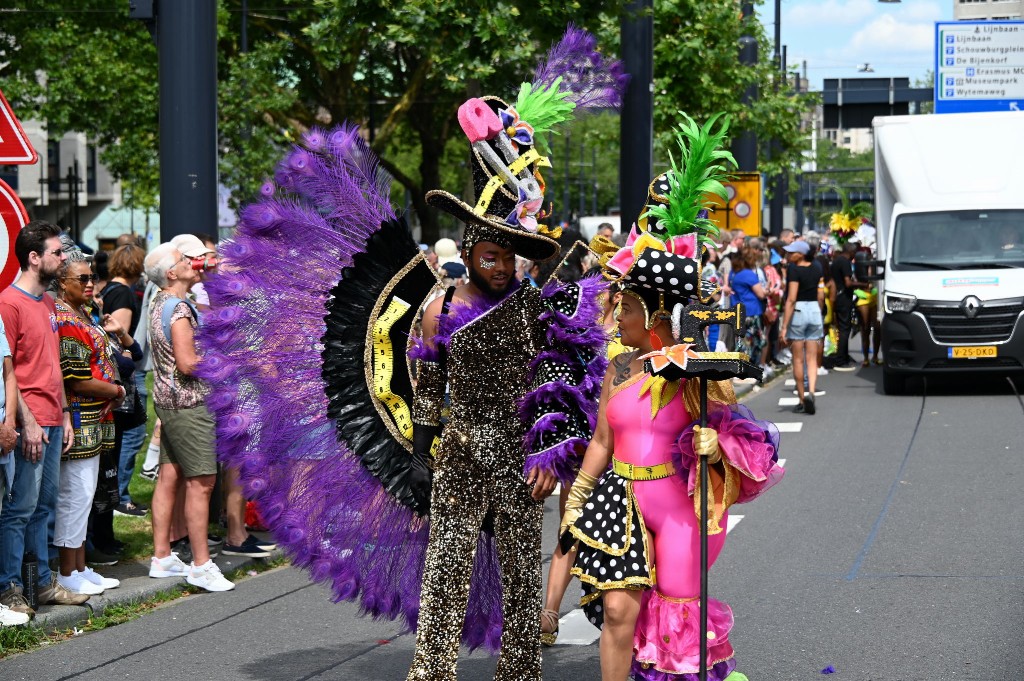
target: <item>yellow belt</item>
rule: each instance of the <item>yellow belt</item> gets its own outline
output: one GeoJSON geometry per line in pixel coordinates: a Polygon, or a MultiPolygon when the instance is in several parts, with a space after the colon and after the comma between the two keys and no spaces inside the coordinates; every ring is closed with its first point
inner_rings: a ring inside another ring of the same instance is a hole
{"type": "Polygon", "coordinates": [[[619,476],[629,480],[647,481],[660,479],[668,477],[674,474],[676,470],[672,462],[668,462],[652,466],[639,466],[621,461],[613,458],[612,462],[613,466],[613,471],[619,476]]]}

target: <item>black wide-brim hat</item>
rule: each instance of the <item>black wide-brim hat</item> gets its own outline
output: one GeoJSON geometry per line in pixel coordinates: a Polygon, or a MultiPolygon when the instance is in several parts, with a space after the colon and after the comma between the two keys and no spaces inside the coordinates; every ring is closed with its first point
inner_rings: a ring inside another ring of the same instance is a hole
{"type": "MultiPolygon", "coordinates": [[[[431,190],[425,195],[428,205],[442,210],[467,224],[467,234],[472,233],[474,243],[480,241],[492,241],[512,248],[516,254],[534,261],[541,262],[551,259],[559,253],[560,246],[554,239],[539,233],[530,232],[522,226],[508,223],[506,219],[517,207],[520,197],[503,181],[494,191],[482,214],[475,211],[473,207],[454,195],[444,190],[431,190]]],[[[475,195],[479,198],[495,175],[477,150],[472,149],[473,160],[472,169],[475,195]]],[[[511,108],[507,103],[496,97],[481,98],[494,113],[511,108]]],[[[518,143],[518,155],[523,157],[533,150],[533,144],[518,143]]],[[[501,158],[505,158],[495,139],[483,141],[501,158]]],[[[537,160],[525,165],[533,175],[538,169],[537,160]]]]}

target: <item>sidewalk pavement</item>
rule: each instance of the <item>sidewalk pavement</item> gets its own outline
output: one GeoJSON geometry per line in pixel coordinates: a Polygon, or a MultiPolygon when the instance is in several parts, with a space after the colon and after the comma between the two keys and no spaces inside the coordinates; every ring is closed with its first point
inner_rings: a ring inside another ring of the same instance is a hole
{"type": "MultiPolygon", "coordinates": [[[[85,625],[92,617],[102,615],[107,608],[150,600],[160,593],[173,590],[184,590],[188,585],[184,577],[155,579],[149,577],[149,557],[142,560],[124,560],[113,566],[93,566],[102,576],[119,579],[121,583],[118,588],[106,590],[102,595],[91,597],[85,604],[78,606],[42,605],[29,625],[42,628],[46,632],[67,630],[85,625]]],[[[220,554],[214,561],[225,575],[240,568],[248,568],[262,561],[273,560],[285,555],[277,548],[269,558],[253,558],[220,554]]],[[[270,540],[269,533],[253,533],[257,538],[270,540]]]]}

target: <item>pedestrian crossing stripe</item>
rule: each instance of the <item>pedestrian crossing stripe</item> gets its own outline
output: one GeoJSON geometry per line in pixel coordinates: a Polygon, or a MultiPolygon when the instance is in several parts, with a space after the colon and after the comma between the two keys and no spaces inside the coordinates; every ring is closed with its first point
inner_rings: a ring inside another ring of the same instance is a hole
{"type": "Polygon", "coordinates": [[[779,466],[784,468],[786,463],[787,459],[783,458],[781,458],[777,461],[779,466]]]}
{"type": "Polygon", "coordinates": [[[582,609],[575,609],[559,619],[559,634],[555,644],[561,646],[585,646],[590,645],[599,639],[601,631],[592,625],[582,609]]]}
{"type": "Polygon", "coordinates": [[[780,407],[794,406],[798,405],[800,401],[798,397],[783,397],[779,399],[778,404],[780,407]]]}
{"type": "Polygon", "coordinates": [[[801,432],[803,426],[803,422],[776,422],[775,425],[780,433],[797,433],[801,432]]]}

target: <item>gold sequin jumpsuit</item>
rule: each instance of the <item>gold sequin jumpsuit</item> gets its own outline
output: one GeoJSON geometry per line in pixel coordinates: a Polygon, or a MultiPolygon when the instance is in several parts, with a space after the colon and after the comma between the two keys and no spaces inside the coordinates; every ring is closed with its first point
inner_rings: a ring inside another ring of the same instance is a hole
{"type": "MultiPolygon", "coordinates": [[[[542,678],[539,639],[539,617],[541,606],[541,543],[543,503],[534,501],[523,477],[525,454],[521,441],[525,430],[517,414],[517,403],[527,390],[527,367],[540,348],[544,335],[538,317],[543,311],[538,290],[525,285],[489,311],[453,334],[448,350],[448,382],[450,393],[450,413],[435,460],[430,519],[431,523],[421,595],[415,654],[408,681],[455,681],[458,650],[469,594],[470,578],[480,529],[487,513],[492,514],[501,572],[504,624],[495,679],[501,681],[538,681],[542,678]]],[[[413,421],[423,425],[438,425],[445,383],[437,363],[420,361],[413,421]]]]}

